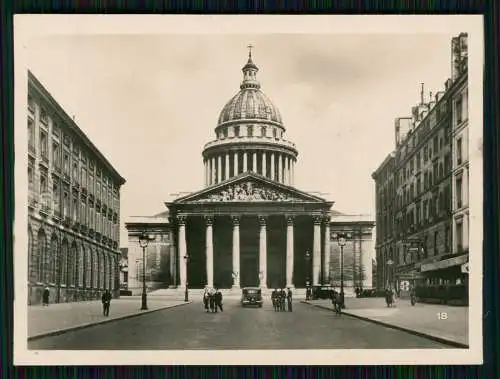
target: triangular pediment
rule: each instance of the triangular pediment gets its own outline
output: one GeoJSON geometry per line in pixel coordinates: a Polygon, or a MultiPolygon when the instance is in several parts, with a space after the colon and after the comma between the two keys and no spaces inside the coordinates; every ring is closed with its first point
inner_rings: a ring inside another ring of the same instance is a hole
{"type": "Polygon", "coordinates": [[[185,203],[210,203],[233,202],[292,202],[315,203],[324,203],[328,201],[317,196],[299,190],[293,187],[285,185],[253,173],[246,173],[238,176],[175,200],[174,203],[180,204],[185,203]]]}

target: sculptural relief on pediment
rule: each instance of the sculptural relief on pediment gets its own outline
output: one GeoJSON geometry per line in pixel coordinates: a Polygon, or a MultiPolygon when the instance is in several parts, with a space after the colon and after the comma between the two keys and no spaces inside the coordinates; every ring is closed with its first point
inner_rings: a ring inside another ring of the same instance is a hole
{"type": "Polygon", "coordinates": [[[240,183],[228,186],[218,192],[206,195],[206,197],[193,200],[196,202],[249,202],[253,201],[258,202],[266,201],[291,202],[304,200],[273,188],[268,188],[249,181],[244,183],[240,183]]]}

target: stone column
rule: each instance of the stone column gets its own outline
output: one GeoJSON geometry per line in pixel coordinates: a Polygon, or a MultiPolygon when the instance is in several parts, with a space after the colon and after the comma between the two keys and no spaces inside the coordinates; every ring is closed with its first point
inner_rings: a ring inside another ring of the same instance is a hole
{"type": "Polygon", "coordinates": [[[289,184],[289,176],[288,172],[289,168],[289,158],[290,157],[286,156],[284,158],[284,172],[283,183],[287,185],[289,184]]]}
{"type": "Polygon", "coordinates": [[[204,161],[205,177],[205,187],[208,186],[209,181],[208,178],[209,161],[207,160],[204,161]]]}
{"type": "Polygon", "coordinates": [[[246,150],[243,154],[243,172],[247,172],[248,170],[248,158],[246,150]]]}
{"type": "Polygon", "coordinates": [[[261,275],[263,277],[258,285],[262,288],[267,288],[267,240],[266,217],[259,217],[260,226],[259,243],[259,280],[261,275]]]}
{"type": "Polygon", "coordinates": [[[207,287],[213,287],[214,266],[213,265],[213,219],[212,217],[205,217],[206,225],[206,261],[207,283],[207,287]]]}
{"type": "Polygon", "coordinates": [[[283,177],[283,156],[284,155],[280,154],[278,156],[279,161],[278,162],[278,180],[281,184],[282,183],[284,182],[283,177]]]}
{"type": "Polygon", "coordinates": [[[239,174],[238,169],[239,164],[238,159],[238,152],[234,152],[233,165],[234,167],[233,172],[233,176],[237,176],[239,174]]]}
{"type": "Polygon", "coordinates": [[[287,234],[286,257],[286,286],[292,289],[293,285],[293,281],[294,259],[294,230],[293,217],[287,217],[287,234]]]}
{"type": "Polygon", "coordinates": [[[324,233],[324,241],[323,274],[323,284],[330,284],[330,253],[331,255],[330,246],[330,218],[329,216],[324,219],[325,226],[324,233]]]}
{"type": "Polygon", "coordinates": [[[224,180],[228,180],[229,179],[230,171],[230,160],[229,153],[226,153],[225,158],[225,176],[224,180]]]}
{"type": "Polygon", "coordinates": [[[210,184],[212,185],[215,184],[216,180],[216,159],[214,156],[211,160],[211,180],[210,184]]]}
{"type": "Polygon", "coordinates": [[[372,268],[372,256],[373,242],[371,234],[367,234],[365,238],[362,239],[361,244],[361,263],[362,281],[362,285],[364,289],[370,289],[373,287],[372,268]]]}
{"type": "Polygon", "coordinates": [[[239,221],[239,217],[233,217],[233,238],[232,255],[232,259],[233,283],[233,288],[237,290],[240,286],[240,244],[239,221]]]}
{"type": "Polygon", "coordinates": [[[187,281],[187,274],[186,259],[184,258],[187,254],[186,235],[185,227],[186,217],[182,216],[178,216],[179,233],[179,237],[178,241],[179,247],[178,261],[179,265],[179,276],[180,282],[179,284],[181,288],[185,288],[187,281]]]}
{"type": "Polygon", "coordinates": [[[270,160],[270,171],[271,179],[274,180],[275,180],[275,154],[273,153],[271,153],[270,160]]]}
{"type": "Polygon", "coordinates": [[[252,169],[255,174],[258,174],[257,165],[257,152],[253,152],[253,164],[252,169]]]}
{"type": "Polygon", "coordinates": [[[315,216],[313,222],[314,220],[313,249],[313,285],[319,285],[319,280],[321,269],[321,219],[319,216],[315,216]]]}
{"type": "Polygon", "coordinates": [[[177,286],[177,274],[176,263],[175,250],[175,246],[170,244],[169,248],[170,262],[170,282],[169,287],[174,288],[178,287],[177,286]]]}
{"type": "Polygon", "coordinates": [[[266,177],[267,168],[266,161],[266,152],[264,151],[261,152],[262,156],[262,175],[266,177]]]}
{"type": "Polygon", "coordinates": [[[217,158],[218,162],[217,177],[217,183],[220,183],[222,180],[222,159],[220,155],[219,154],[217,158]]]}

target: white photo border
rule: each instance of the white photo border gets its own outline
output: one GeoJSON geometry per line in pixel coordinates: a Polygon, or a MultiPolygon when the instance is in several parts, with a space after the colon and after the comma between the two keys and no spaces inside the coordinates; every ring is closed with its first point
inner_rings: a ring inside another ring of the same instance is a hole
{"type": "Polygon", "coordinates": [[[15,106],[15,185],[14,258],[15,297],[14,306],[14,365],[239,365],[336,365],[433,364],[481,364],[483,360],[482,316],[483,186],[470,185],[470,217],[469,336],[469,349],[352,349],[322,350],[190,350],[89,351],[27,350],[27,224],[28,216],[27,171],[27,132],[25,127],[27,102],[27,49],[32,38],[43,36],[76,34],[85,35],[112,34],[116,35],[193,34],[261,34],[272,33],[345,34],[383,34],[446,33],[451,37],[467,31],[469,38],[469,143],[470,183],[483,183],[482,160],[483,128],[483,77],[484,55],[483,17],[476,15],[451,15],[323,16],[276,16],[266,15],[232,16],[144,15],[14,15],[15,106]]]}

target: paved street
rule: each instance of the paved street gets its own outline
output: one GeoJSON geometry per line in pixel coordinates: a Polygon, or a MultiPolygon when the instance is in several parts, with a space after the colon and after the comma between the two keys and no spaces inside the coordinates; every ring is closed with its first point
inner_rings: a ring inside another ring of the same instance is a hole
{"type": "Polygon", "coordinates": [[[262,308],[242,308],[236,299],[227,299],[223,313],[205,313],[200,302],[195,302],[187,305],[159,311],[132,318],[115,321],[36,340],[30,341],[28,345],[30,349],[52,349],[75,350],[110,349],[118,350],[125,349],[135,350],[140,349],[267,349],[350,348],[356,349],[371,348],[450,348],[427,339],[346,316],[337,317],[330,311],[300,303],[298,299],[294,304],[294,312],[275,313],[268,300],[262,308]]]}

